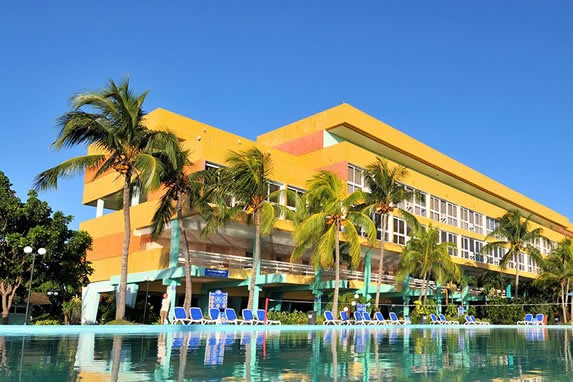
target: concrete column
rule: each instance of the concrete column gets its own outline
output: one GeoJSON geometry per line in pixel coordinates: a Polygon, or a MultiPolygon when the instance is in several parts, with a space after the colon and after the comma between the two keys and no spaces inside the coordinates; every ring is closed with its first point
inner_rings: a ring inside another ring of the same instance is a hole
{"type": "Polygon", "coordinates": [[[366,299],[367,303],[370,299],[369,290],[370,289],[371,279],[371,259],[370,248],[368,248],[365,255],[364,268],[364,295],[366,299]]]}
{"type": "Polygon", "coordinates": [[[403,305],[404,303],[403,313],[404,317],[409,317],[409,309],[410,297],[408,296],[403,296],[403,305]]]}
{"type": "Polygon", "coordinates": [[[135,206],[139,204],[140,200],[140,188],[137,186],[133,186],[131,198],[131,206],[135,206]]]}
{"type": "Polygon", "coordinates": [[[104,209],[105,203],[103,199],[97,199],[96,206],[96,218],[104,215],[104,209]]]}

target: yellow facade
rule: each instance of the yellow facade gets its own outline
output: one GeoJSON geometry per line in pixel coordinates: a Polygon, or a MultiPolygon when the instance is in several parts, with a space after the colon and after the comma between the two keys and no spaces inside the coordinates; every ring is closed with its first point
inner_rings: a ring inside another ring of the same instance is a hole
{"type": "MultiPolygon", "coordinates": [[[[566,217],[462,164],[347,104],[343,104],[264,134],[253,141],[162,109],[155,110],[147,116],[146,123],[152,129],[170,129],[184,141],[191,154],[196,170],[204,169],[206,163],[224,165],[228,152],[244,150],[254,145],[271,154],[273,162],[272,180],[284,188],[289,187],[304,189],[307,181],[319,169],[330,168],[347,181],[349,164],[359,170],[374,160],[376,155],[409,168],[409,176],[403,183],[427,194],[425,214],[417,216],[422,224],[430,224],[458,238],[456,262],[472,272],[489,269],[512,274],[512,269],[502,270],[494,262],[482,261],[462,256],[464,243],[471,239],[481,241],[485,238],[488,218],[497,218],[509,209],[517,209],[532,217],[534,227],[541,227],[548,243],[561,241],[565,236],[573,237],[573,225],[566,217]],[[457,212],[457,223],[453,225],[443,218],[432,219],[432,197],[453,205],[457,212]],[[470,210],[478,223],[464,225],[462,221],[462,209],[470,210]]],[[[91,282],[111,280],[119,274],[119,260],[123,228],[123,214],[113,203],[122,187],[115,174],[108,174],[94,180],[92,174],[86,174],[83,201],[87,205],[97,205],[99,199],[114,211],[81,223],[80,228],[88,231],[94,238],[94,248],[88,259],[92,261],[95,271],[91,282]]],[[[161,193],[157,191],[148,195],[146,200],[131,209],[133,235],[129,265],[130,274],[160,271],[169,268],[170,227],[158,240],[152,240],[149,231],[150,221],[161,193]]],[[[241,258],[247,259],[252,249],[252,229],[239,223],[206,240],[199,238],[200,217],[191,214],[186,219],[186,226],[192,242],[192,249],[206,257],[220,256],[219,269],[230,269],[229,279],[247,279],[248,272],[239,271],[231,264],[241,264],[241,258]],[[231,256],[227,262],[224,256],[231,256]]],[[[266,274],[274,265],[287,275],[278,284],[267,284],[277,292],[281,285],[309,285],[312,277],[289,273],[281,269],[281,262],[288,266],[292,242],[290,238],[291,225],[283,220],[272,235],[263,241],[263,260],[267,261],[266,274]]],[[[392,272],[396,270],[397,255],[402,247],[396,243],[388,243],[387,247],[394,256],[389,256],[388,269],[392,272]]],[[[526,263],[521,274],[527,278],[536,278],[535,268],[526,263]]],[[[197,277],[198,288],[220,281],[209,277],[197,277]]],[[[359,280],[350,280],[349,288],[360,288],[359,280]]],[[[234,289],[237,294],[246,295],[245,286],[234,289]]],[[[377,250],[372,250],[372,264],[377,264],[377,250]]]]}

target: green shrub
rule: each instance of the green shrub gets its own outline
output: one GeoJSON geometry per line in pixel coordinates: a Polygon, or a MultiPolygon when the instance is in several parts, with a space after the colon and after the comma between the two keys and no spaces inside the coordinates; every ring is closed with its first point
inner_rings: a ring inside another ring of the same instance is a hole
{"type": "Polygon", "coordinates": [[[45,325],[59,325],[59,321],[58,320],[50,319],[47,319],[43,320],[38,320],[34,322],[34,325],[42,326],[45,325]]]}
{"type": "Polygon", "coordinates": [[[104,324],[107,325],[135,325],[136,323],[125,320],[113,320],[106,323],[104,324]]]}
{"type": "Polygon", "coordinates": [[[523,320],[525,313],[523,306],[507,302],[505,298],[491,298],[487,303],[484,309],[487,320],[494,324],[515,324],[518,320],[523,320]]]}
{"type": "Polygon", "coordinates": [[[414,303],[415,307],[410,313],[409,317],[413,324],[422,323],[422,316],[426,316],[429,323],[429,314],[437,312],[437,306],[435,301],[430,299],[423,305],[422,301],[416,300],[414,303]]]}
{"type": "Polygon", "coordinates": [[[284,325],[304,325],[308,324],[308,317],[307,313],[299,311],[295,311],[291,313],[287,312],[283,312],[269,311],[268,314],[268,319],[273,320],[278,320],[284,325]]]}

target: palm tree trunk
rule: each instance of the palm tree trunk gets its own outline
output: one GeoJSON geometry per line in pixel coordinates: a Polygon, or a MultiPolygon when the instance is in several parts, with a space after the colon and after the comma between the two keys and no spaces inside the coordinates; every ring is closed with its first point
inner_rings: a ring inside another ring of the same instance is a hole
{"type": "Polygon", "coordinates": [[[519,263],[518,258],[519,260],[519,253],[516,257],[515,255],[515,264],[516,276],[515,295],[516,300],[518,297],[519,277],[519,263]]]}
{"type": "Polygon", "coordinates": [[[190,271],[191,271],[190,257],[188,245],[188,241],[186,232],[184,228],[182,212],[182,201],[183,195],[180,193],[178,193],[177,204],[177,217],[179,229],[180,233],[181,231],[182,244],[185,262],[184,264],[185,276],[185,297],[183,307],[184,305],[185,312],[189,312],[191,306],[192,296],[192,283],[190,271]]]}
{"type": "Polygon", "coordinates": [[[128,258],[131,235],[130,208],[131,184],[131,171],[128,171],[125,175],[123,190],[123,206],[124,228],[124,235],[121,259],[121,268],[119,289],[119,293],[116,305],[116,320],[121,320],[125,318],[126,302],[127,279],[128,267],[128,258]]]}
{"type": "Polygon", "coordinates": [[[376,293],[375,300],[375,306],[376,310],[379,310],[379,306],[381,286],[383,274],[383,263],[385,251],[385,237],[387,222],[388,215],[385,213],[381,215],[381,220],[380,224],[381,228],[381,237],[380,254],[378,272],[378,276],[376,293]]]}
{"type": "Polygon", "coordinates": [[[422,288],[419,295],[418,300],[419,301],[421,301],[425,291],[426,287],[425,278],[426,280],[426,272],[424,272],[422,280],[422,288]]]}
{"type": "Polygon", "coordinates": [[[261,219],[260,212],[257,210],[254,217],[255,223],[255,245],[253,257],[252,269],[251,276],[249,293],[247,309],[252,309],[253,305],[254,294],[256,285],[256,277],[257,273],[258,265],[260,261],[261,253],[261,245],[260,240],[261,236],[260,229],[261,223],[261,219]]]}
{"type": "Polygon", "coordinates": [[[566,305],[567,297],[565,293],[565,283],[563,279],[560,283],[561,291],[561,303],[563,318],[563,322],[567,322],[567,312],[566,305]]]}
{"type": "Polygon", "coordinates": [[[340,247],[339,242],[340,222],[338,221],[336,222],[335,243],[335,284],[333,300],[333,305],[332,309],[334,317],[337,317],[338,313],[338,301],[340,273],[340,247]]]}
{"type": "MultiPolygon", "coordinates": [[[[569,279],[567,280],[566,293],[566,304],[567,304],[569,300],[568,296],[569,296],[570,287],[570,283],[571,279],[569,279]]],[[[573,322],[573,297],[571,297],[572,302],[571,305],[570,309],[571,309],[569,320],[571,322],[573,322]]]]}

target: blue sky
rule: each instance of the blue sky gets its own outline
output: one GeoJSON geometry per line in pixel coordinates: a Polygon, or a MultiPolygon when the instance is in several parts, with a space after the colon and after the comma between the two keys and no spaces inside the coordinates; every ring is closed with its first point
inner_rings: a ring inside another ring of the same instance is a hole
{"type": "MultiPolygon", "coordinates": [[[[1,112],[0,167],[10,178],[18,194],[23,198],[36,174],[72,156],[84,153],[85,148],[55,152],[49,146],[56,136],[55,119],[69,109],[68,98],[76,92],[98,88],[111,78],[118,80],[129,73],[132,85],[139,90],[151,89],[144,108],[149,111],[161,107],[252,139],[257,135],[344,102],[350,104],[566,216],[573,219],[571,165],[573,106],[573,1],[292,1],[193,1],[3,2],[0,6],[0,74],[2,81],[1,112]]],[[[58,190],[39,194],[55,208],[76,216],[76,223],[95,216],[95,210],[81,205],[82,176],[61,183],[58,190]]]]}

